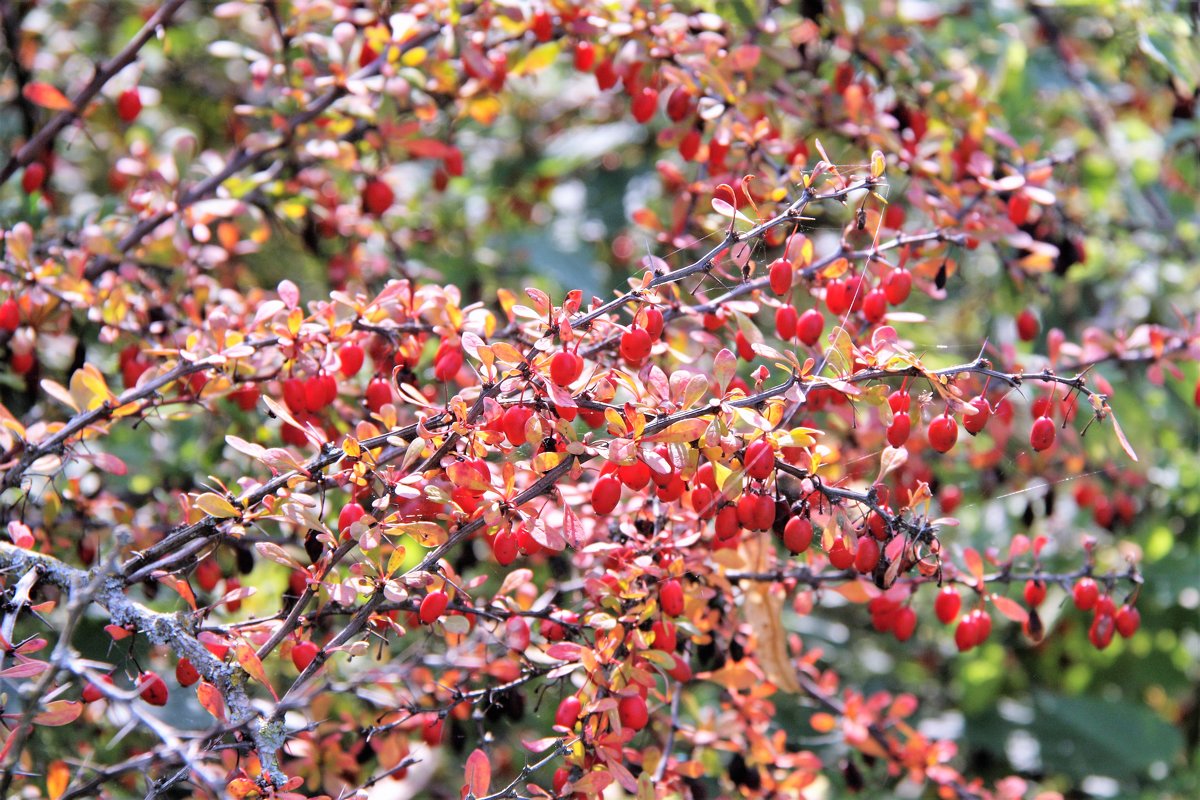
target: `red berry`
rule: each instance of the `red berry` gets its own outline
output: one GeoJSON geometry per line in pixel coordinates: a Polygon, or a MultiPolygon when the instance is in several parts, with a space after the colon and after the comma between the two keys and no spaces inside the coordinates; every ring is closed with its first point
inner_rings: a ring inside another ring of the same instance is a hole
{"type": "Polygon", "coordinates": [[[166,684],[155,672],[144,672],[137,677],[137,686],[141,698],[151,705],[158,706],[164,706],[167,702],[169,694],[166,684]]]}
{"type": "Polygon", "coordinates": [[[955,631],[955,640],[956,646],[959,652],[964,652],[969,650],[975,646],[978,642],[978,627],[975,619],[973,615],[964,615],[961,619],[955,631]]]}
{"type": "Polygon", "coordinates": [[[516,536],[509,530],[502,530],[496,534],[492,544],[493,552],[498,564],[502,566],[507,566],[517,559],[519,549],[516,536]]]}
{"type": "Polygon", "coordinates": [[[854,562],[855,569],[862,574],[868,574],[873,572],[880,559],[880,549],[877,541],[874,537],[862,536],[857,543],[854,562]]]}
{"type": "Polygon", "coordinates": [[[842,570],[850,568],[855,562],[856,554],[848,548],[844,539],[839,537],[834,542],[828,553],[828,557],[831,565],[837,569],[842,570]]]}
{"type": "Polygon", "coordinates": [[[893,413],[908,412],[911,406],[911,396],[906,390],[897,390],[888,395],[888,400],[889,406],[893,413]]]}
{"type": "Polygon", "coordinates": [[[194,665],[186,657],[180,659],[177,664],[175,672],[177,681],[182,687],[189,687],[194,684],[199,680],[200,676],[194,665]]]}
{"type": "Polygon", "coordinates": [[[1095,581],[1089,577],[1085,577],[1078,580],[1073,587],[1073,601],[1076,608],[1082,611],[1088,611],[1093,609],[1096,605],[1099,598],[1099,589],[1095,581]]]}
{"type": "Polygon", "coordinates": [[[325,408],[327,404],[326,395],[326,389],[320,377],[321,376],[311,376],[304,381],[305,401],[305,410],[311,413],[315,413],[319,412],[325,408]]]}
{"type": "Polygon", "coordinates": [[[1200,409],[1200,379],[1198,379],[1195,387],[1193,400],[1196,407],[1200,409]]]}
{"type": "Polygon", "coordinates": [[[963,428],[972,435],[976,435],[983,430],[990,418],[992,413],[990,405],[983,396],[978,396],[971,401],[969,405],[975,409],[975,413],[969,414],[964,414],[963,421],[963,428]]]}
{"type": "Polygon", "coordinates": [[[573,695],[569,695],[561,701],[555,714],[554,725],[569,730],[573,729],[579,718],[581,711],[581,703],[577,696],[573,695]]]}
{"type": "Polygon", "coordinates": [[[654,636],[654,640],[653,645],[655,649],[667,652],[675,652],[677,645],[677,635],[676,626],[671,622],[667,620],[656,620],[653,624],[651,630],[654,636]]]}
{"type": "Polygon", "coordinates": [[[911,429],[911,420],[909,414],[905,412],[894,413],[892,424],[887,429],[887,440],[890,446],[897,448],[902,447],[907,441],[910,435],[911,429]]]}
{"type": "Polygon", "coordinates": [[[383,377],[376,377],[370,381],[367,387],[365,395],[367,406],[373,412],[378,413],[383,406],[392,402],[392,392],[390,381],[383,377]]]}
{"type": "Polygon", "coordinates": [[[879,289],[875,289],[867,293],[863,301],[862,311],[866,320],[872,324],[880,322],[884,317],[887,310],[887,300],[883,290],[879,289]]]}
{"type": "Polygon", "coordinates": [[[239,387],[228,396],[242,411],[251,411],[255,409],[261,394],[257,384],[248,383],[239,387]]]}
{"type": "Polygon", "coordinates": [[[892,627],[893,634],[898,641],[904,642],[910,639],[914,633],[917,622],[917,616],[915,611],[909,606],[904,606],[896,612],[894,621],[892,627]]]}
{"type": "Polygon", "coordinates": [[[668,99],[666,110],[667,115],[673,122],[680,122],[692,113],[693,105],[693,97],[691,92],[687,87],[679,86],[673,90],[668,99]]]}
{"type": "Polygon", "coordinates": [[[658,97],[658,91],[650,87],[643,87],[633,98],[631,102],[631,112],[636,121],[644,124],[652,118],[657,107],[658,97]]]}
{"type": "Polygon", "coordinates": [[[742,527],[738,511],[740,507],[733,505],[727,505],[720,508],[716,513],[716,519],[714,525],[714,530],[718,539],[723,541],[731,539],[741,531],[742,527]]]}
{"type": "Polygon", "coordinates": [[[367,213],[377,217],[382,216],[393,204],[395,197],[394,193],[388,184],[376,178],[372,178],[366,183],[362,192],[362,206],[367,213]]]}
{"type": "Polygon", "coordinates": [[[681,655],[673,654],[674,660],[674,665],[666,671],[669,677],[681,683],[686,683],[690,681],[692,677],[692,672],[690,666],[685,658],[681,655]]]}
{"type": "Polygon", "coordinates": [[[594,68],[596,56],[594,47],[590,42],[584,41],[580,41],[575,45],[574,54],[574,63],[575,69],[581,72],[589,72],[594,68]]]}
{"type": "Polygon", "coordinates": [[[946,586],[941,589],[935,599],[935,613],[938,619],[944,624],[949,624],[958,616],[962,603],[960,594],[951,586],[946,586]]]}
{"type": "Polygon", "coordinates": [[[1108,614],[1096,614],[1088,632],[1089,641],[1098,649],[1102,650],[1108,647],[1116,630],[1115,620],[1113,616],[1108,614]]]}
{"type": "Polygon", "coordinates": [[[312,662],[318,654],[320,649],[316,643],[310,640],[306,640],[297,643],[292,647],[291,656],[294,665],[298,671],[303,672],[312,662]]]}
{"type": "Polygon", "coordinates": [[[557,386],[566,387],[575,381],[582,373],[583,361],[577,354],[565,351],[559,351],[551,358],[550,369],[551,378],[557,386]]]}
{"type": "MultiPolygon", "coordinates": [[[[85,703],[95,702],[104,696],[100,688],[93,683],[89,681],[82,691],[81,700],[85,703]]],[[[105,675],[101,677],[101,681],[113,686],[113,678],[109,675],[105,675]]]]}
{"type": "Polygon", "coordinates": [[[791,290],[793,282],[793,273],[794,269],[792,263],[785,259],[776,259],[769,267],[769,281],[772,291],[779,296],[783,296],[791,290]]]}
{"type": "Polygon", "coordinates": [[[713,506],[713,492],[706,486],[699,485],[691,490],[690,502],[692,508],[702,520],[706,520],[711,518],[716,514],[716,510],[713,506]]]}
{"type": "Polygon", "coordinates": [[[125,122],[129,123],[136,119],[142,109],[142,105],[137,87],[132,87],[122,92],[118,97],[116,102],[116,106],[119,117],[125,122]]]}
{"type": "Polygon", "coordinates": [[[441,618],[447,607],[449,600],[448,595],[443,591],[432,591],[424,597],[419,607],[419,619],[422,624],[431,625],[441,618]]]}
{"type": "Polygon", "coordinates": [[[424,743],[430,747],[437,746],[440,742],[442,737],[444,726],[444,720],[436,714],[429,713],[422,728],[421,736],[424,743]]]}
{"type": "Polygon", "coordinates": [[[1032,608],[1038,607],[1045,599],[1047,591],[1045,582],[1038,580],[1028,580],[1024,586],[1023,595],[1026,605],[1032,608]]]}
{"type": "Polygon", "coordinates": [[[658,308],[648,307],[644,313],[644,329],[653,341],[657,341],[661,337],[665,323],[662,312],[658,308]]]}
{"type": "Polygon", "coordinates": [[[787,341],[793,339],[796,335],[798,323],[798,313],[794,307],[790,305],[785,305],[776,310],[775,317],[776,332],[780,339],[787,341]]]}
{"type": "Polygon", "coordinates": [[[19,327],[20,321],[19,307],[15,298],[10,296],[0,306],[0,329],[11,333],[19,327]]]}
{"type": "Polygon", "coordinates": [[[1129,638],[1137,631],[1140,625],[1140,613],[1137,608],[1126,604],[1116,611],[1114,618],[1115,626],[1118,633],[1124,638],[1129,638]]]}
{"type": "Polygon", "coordinates": [[[954,484],[950,484],[943,487],[939,494],[939,499],[942,509],[945,514],[952,514],[962,501],[963,495],[961,488],[954,484]]]}
{"type": "Polygon", "coordinates": [[[1027,308],[1021,311],[1016,320],[1018,336],[1021,340],[1026,342],[1033,341],[1037,336],[1040,330],[1040,323],[1033,311],[1027,308]]]}
{"type": "Polygon", "coordinates": [[[684,595],[682,586],[678,580],[673,578],[665,581],[659,587],[659,602],[664,614],[673,617],[682,615],[684,611],[684,595]]]}
{"type": "Polygon", "coordinates": [[[910,294],[912,285],[912,274],[903,269],[895,269],[884,279],[884,291],[888,303],[894,306],[899,305],[906,301],[910,294]]]}
{"type": "Polygon", "coordinates": [[[349,502],[340,510],[338,518],[338,532],[344,537],[348,536],[348,532],[351,526],[362,518],[366,513],[363,507],[357,502],[349,502]]]}
{"type": "Polygon", "coordinates": [[[300,414],[307,411],[307,382],[299,378],[286,378],[282,383],[282,392],[285,405],[295,414],[300,414]]]}
{"type": "Polygon", "coordinates": [[[652,478],[652,472],[647,464],[640,459],[633,463],[618,468],[618,475],[622,483],[634,491],[639,491],[645,488],[652,478]]]}
{"type": "Polygon", "coordinates": [[[811,544],[813,537],[813,526],[808,519],[801,517],[791,517],[785,526],[783,536],[783,544],[792,554],[798,554],[806,551],[811,544]]]}
{"type": "Polygon", "coordinates": [[[353,376],[358,373],[364,362],[364,350],[359,344],[348,344],[342,346],[338,351],[340,363],[340,374],[344,377],[348,378],[353,376]]]}
{"type": "Polygon", "coordinates": [[[738,330],[735,335],[735,344],[739,357],[743,360],[748,361],[752,361],[757,357],[751,343],[742,330],[738,330]]]}
{"type": "Polygon", "coordinates": [[[931,446],[940,453],[948,452],[954,445],[957,439],[958,429],[955,419],[947,414],[943,414],[932,421],[929,426],[928,433],[928,439],[931,446]]]}
{"type": "Polygon", "coordinates": [[[823,330],[824,322],[822,314],[815,309],[807,309],[800,317],[797,324],[796,336],[805,345],[812,346],[817,343],[823,330]]]}
{"type": "Polygon", "coordinates": [[[501,425],[504,433],[508,440],[513,446],[518,447],[526,443],[527,439],[526,431],[528,421],[534,416],[534,411],[530,407],[519,405],[507,407],[501,419],[501,425]]]}
{"type": "Polygon", "coordinates": [[[692,129],[687,132],[680,140],[677,148],[680,155],[685,161],[694,161],[702,143],[702,138],[699,131],[692,129]]]}
{"type": "Polygon", "coordinates": [[[765,439],[758,439],[748,445],[745,452],[744,467],[747,475],[758,480],[766,480],[775,470],[775,452],[771,443],[765,439]]]}
{"type": "Polygon", "coordinates": [[[1056,427],[1054,421],[1048,417],[1042,416],[1035,420],[1031,429],[1030,438],[1030,443],[1034,450],[1039,451],[1043,451],[1052,446],[1055,440],[1056,432],[1056,427]]]}
{"type": "Polygon", "coordinates": [[[637,694],[624,696],[618,703],[618,713],[622,727],[629,728],[633,730],[641,730],[648,724],[649,714],[646,700],[637,694]]]}
{"type": "Polygon", "coordinates": [[[986,641],[990,635],[992,628],[992,621],[990,615],[986,610],[980,609],[976,609],[970,613],[975,620],[976,628],[976,644],[981,644],[986,641]]]}
{"type": "Polygon", "coordinates": [[[204,592],[213,592],[222,576],[220,567],[215,558],[210,557],[203,560],[198,563],[194,574],[197,584],[204,592]]]}
{"type": "Polygon", "coordinates": [[[548,42],[553,37],[554,29],[553,20],[549,13],[542,11],[537,11],[532,18],[530,28],[539,42],[548,42]]]}
{"type": "Polygon", "coordinates": [[[434,363],[434,377],[441,383],[448,383],[454,380],[461,369],[464,362],[462,354],[458,349],[445,351],[434,363]]]}
{"type": "Polygon", "coordinates": [[[618,77],[611,59],[605,58],[600,61],[595,67],[594,73],[596,78],[598,88],[603,91],[610,89],[617,84],[618,77]]]}
{"type": "Polygon", "coordinates": [[[31,194],[41,188],[45,180],[47,171],[45,165],[39,161],[35,161],[26,166],[25,170],[22,177],[22,187],[26,194],[31,194]]]}
{"type": "Polygon", "coordinates": [[[836,316],[840,316],[851,308],[852,297],[848,291],[846,282],[839,280],[833,280],[826,287],[826,295],[825,299],[826,305],[829,311],[836,316]]]}
{"type": "Polygon", "coordinates": [[[648,332],[642,328],[633,328],[622,335],[620,346],[620,352],[623,358],[631,364],[638,364],[647,357],[650,353],[653,342],[648,332]]]}

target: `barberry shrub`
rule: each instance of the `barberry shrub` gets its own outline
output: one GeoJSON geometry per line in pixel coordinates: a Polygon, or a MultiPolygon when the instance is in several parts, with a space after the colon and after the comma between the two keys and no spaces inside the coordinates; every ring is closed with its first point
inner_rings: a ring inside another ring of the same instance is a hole
{"type": "Polygon", "coordinates": [[[1197,277],[1195,20],[1162,9],[966,8],[942,18],[935,4],[899,4],[895,19],[843,3],[673,5],[664,3],[203,4],[166,0],[105,28],[77,24],[84,4],[6,5],[0,275],[0,501],[4,713],[0,795],[28,797],[653,797],[898,795],[1006,799],[1195,791],[1196,714],[1197,559],[1197,277]]]}

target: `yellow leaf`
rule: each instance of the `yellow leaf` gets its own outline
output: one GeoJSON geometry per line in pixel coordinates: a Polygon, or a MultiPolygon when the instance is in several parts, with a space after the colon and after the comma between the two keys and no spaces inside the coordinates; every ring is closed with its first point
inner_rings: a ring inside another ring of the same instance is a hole
{"type": "Polygon", "coordinates": [[[513,75],[529,75],[543,70],[550,66],[558,57],[561,51],[561,44],[555,41],[540,45],[529,52],[527,56],[511,71],[513,75]]]}
{"type": "Polygon", "coordinates": [[[65,792],[70,782],[70,771],[66,763],[61,760],[56,760],[50,764],[47,770],[47,795],[50,800],[58,800],[65,792]]]}
{"type": "Polygon", "coordinates": [[[225,498],[215,493],[210,492],[200,495],[193,504],[209,515],[220,518],[232,518],[240,516],[239,511],[225,498]]]}
{"type": "Polygon", "coordinates": [[[402,523],[391,528],[389,532],[397,534],[407,534],[424,547],[436,547],[444,543],[448,538],[448,532],[435,522],[423,521],[402,523]]]}

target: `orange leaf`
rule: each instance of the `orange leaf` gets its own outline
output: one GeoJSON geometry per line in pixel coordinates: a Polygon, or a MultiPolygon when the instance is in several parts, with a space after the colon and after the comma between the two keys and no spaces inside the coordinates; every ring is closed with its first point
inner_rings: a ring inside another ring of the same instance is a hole
{"type": "Polygon", "coordinates": [[[966,548],[963,555],[965,564],[968,570],[978,583],[982,582],[984,570],[984,565],[980,555],[974,548],[966,548]]]}
{"type": "Polygon", "coordinates": [[[830,733],[836,726],[836,719],[830,714],[823,712],[819,712],[812,715],[810,719],[810,724],[813,729],[819,733],[830,733]]]}
{"type": "Polygon", "coordinates": [[[226,720],[225,705],[219,690],[212,684],[202,680],[197,687],[197,697],[202,707],[222,723],[226,720]]]}
{"type": "Polygon", "coordinates": [[[238,643],[235,649],[235,654],[238,662],[247,673],[260,682],[267,686],[274,698],[278,701],[278,696],[269,681],[261,661],[253,649],[248,643],[243,641],[238,643]]]}
{"type": "Polygon", "coordinates": [[[477,747],[467,759],[465,774],[467,785],[470,793],[477,797],[485,796],[488,792],[491,775],[490,765],[486,753],[477,747]]]}
{"type": "Polygon", "coordinates": [[[33,717],[33,723],[37,725],[54,726],[60,726],[67,725],[75,721],[83,711],[83,703],[76,701],[60,700],[47,703],[44,711],[33,717]]]}
{"type": "Polygon", "coordinates": [[[1016,623],[1023,624],[1028,621],[1028,612],[1025,608],[1015,601],[1005,596],[996,594],[990,597],[991,600],[1001,614],[1016,623]]]}
{"type": "Polygon", "coordinates": [[[50,800],[56,800],[64,794],[69,784],[70,778],[70,771],[66,763],[60,760],[56,760],[49,765],[46,778],[47,794],[50,800]]]}
{"type": "Polygon", "coordinates": [[[25,98],[36,105],[52,110],[59,111],[73,108],[71,101],[56,88],[50,84],[35,82],[25,86],[23,92],[25,98]]]}

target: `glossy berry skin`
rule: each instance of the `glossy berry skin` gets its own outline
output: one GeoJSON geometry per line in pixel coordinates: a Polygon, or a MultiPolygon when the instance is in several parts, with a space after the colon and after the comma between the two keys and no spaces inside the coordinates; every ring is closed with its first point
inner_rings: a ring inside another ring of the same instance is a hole
{"type": "Polygon", "coordinates": [[[1056,435],[1056,427],[1054,421],[1050,418],[1046,416],[1041,416],[1036,419],[1031,427],[1030,440],[1031,447],[1037,451],[1044,451],[1053,445],[1056,435]]]}
{"type": "Polygon", "coordinates": [[[808,519],[801,517],[791,517],[785,526],[783,536],[783,544],[792,554],[798,554],[807,550],[811,544],[813,537],[813,525],[808,519]]]}
{"type": "Polygon", "coordinates": [[[395,198],[393,190],[382,180],[371,178],[366,184],[362,192],[362,207],[370,215],[378,217],[383,215],[393,204],[395,198]]]}
{"type": "Polygon", "coordinates": [[[1037,608],[1045,599],[1047,590],[1046,585],[1043,581],[1033,580],[1028,580],[1024,586],[1023,595],[1026,605],[1031,608],[1037,608]]]}
{"type": "Polygon", "coordinates": [[[2,303],[0,303],[0,330],[8,332],[14,332],[19,327],[20,321],[19,307],[15,298],[10,296],[2,303]]]}
{"type": "Polygon", "coordinates": [[[990,419],[992,412],[990,405],[983,396],[978,396],[970,402],[970,406],[975,409],[975,413],[971,414],[964,414],[963,421],[963,427],[970,435],[976,435],[984,429],[990,419]]]}
{"type": "Polygon", "coordinates": [[[644,124],[652,118],[656,110],[658,101],[658,91],[650,87],[643,87],[634,97],[631,103],[631,112],[637,122],[644,124]]]}
{"type": "Polygon", "coordinates": [[[892,423],[887,429],[886,435],[888,443],[891,447],[898,448],[904,446],[910,436],[911,430],[911,420],[909,414],[904,412],[894,414],[892,423]]]}
{"type": "Polygon", "coordinates": [[[720,508],[715,515],[714,531],[718,539],[723,541],[731,539],[742,530],[742,524],[739,517],[739,505],[727,505],[720,508]]]}
{"type": "Polygon", "coordinates": [[[457,350],[448,350],[435,360],[434,367],[434,374],[437,381],[441,383],[448,383],[454,380],[464,363],[463,354],[457,350]]]}
{"type": "Polygon", "coordinates": [[[617,473],[620,480],[626,486],[635,491],[639,491],[645,488],[650,482],[652,478],[652,471],[644,461],[638,460],[633,463],[619,467],[617,473]]]}
{"type": "Polygon", "coordinates": [[[949,624],[958,616],[962,603],[961,596],[953,587],[947,586],[941,589],[935,599],[935,613],[938,619],[944,624],[949,624]]]}
{"type": "Polygon", "coordinates": [[[855,562],[857,554],[849,549],[844,539],[840,538],[836,539],[828,552],[828,556],[830,563],[835,569],[842,570],[849,569],[855,562]]]}
{"type": "Polygon", "coordinates": [[[624,696],[618,703],[618,713],[622,726],[636,731],[642,729],[648,724],[649,714],[646,702],[639,694],[624,696]]]}
{"type": "Polygon", "coordinates": [[[501,425],[504,433],[509,442],[516,448],[527,442],[526,426],[534,412],[530,407],[517,405],[508,407],[501,418],[501,425]]]}
{"type": "Polygon", "coordinates": [[[338,529],[340,534],[345,537],[349,535],[349,530],[352,525],[360,520],[366,513],[362,506],[356,502],[349,502],[340,510],[338,518],[338,529]]]}
{"type": "Polygon", "coordinates": [[[781,258],[771,263],[768,270],[769,284],[773,292],[779,296],[783,296],[791,290],[793,283],[793,265],[788,260],[781,258]]]}
{"type": "Polygon", "coordinates": [[[553,20],[549,13],[542,11],[537,11],[532,18],[530,28],[539,42],[548,42],[553,37],[554,29],[553,20]]]}
{"type": "Polygon", "coordinates": [[[596,57],[594,45],[586,41],[580,41],[575,46],[573,57],[575,69],[580,72],[591,72],[595,65],[596,57]]]}
{"type": "Polygon", "coordinates": [[[790,305],[785,305],[776,310],[775,315],[775,319],[776,333],[779,338],[785,341],[789,341],[796,336],[799,316],[795,308],[790,305]]]}
{"type": "Polygon", "coordinates": [[[348,344],[343,346],[337,351],[340,362],[339,372],[344,378],[349,378],[355,375],[360,371],[365,359],[365,354],[363,348],[357,344],[348,344]]]}
{"type": "Polygon", "coordinates": [[[442,617],[447,607],[449,599],[447,593],[439,590],[428,593],[423,599],[419,608],[419,619],[422,624],[431,625],[442,617]]]}
{"type": "Polygon", "coordinates": [[[676,626],[672,622],[665,620],[656,620],[653,624],[651,630],[654,636],[654,640],[653,645],[655,649],[667,652],[674,652],[677,647],[677,635],[676,626]]]}
{"type": "Polygon", "coordinates": [[[902,389],[892,392],[887,398],[889,406],[893,414],[902,412],[909,413],[911,406],[911,395],[906,391],[902,389]]]}
{"type": "Polygon", "coordinates": [[[643,327],[650,337],[652,341],[658,341],[663,333],[665,321],[662,313],[658,308],[650,307],[645,310],[643,315],[644,321],[643,327]]]}
{"type": "Polygon", "coordinates": [[[1099,650],[1105,649],[1110,645],[1116,630],[1115,620],[1112,615],[1104,614],[1096,614],[1089,628],[1088,637],[1090,642],[1099,650]]]}
{"type": "Polygon", "coordinates": [[[868,574],[873,572],[880,559],[880,549],[877,540],[869,536],[864,536],[859,538],[856,548],[854,563],[855,569],[862,574],[868,574]]]}
{"type": "MultiPolygon", "coordinates": [[[[100,688],[91,682],[88,682],[81,694],[81,700],[85,703],[90,703],[102,699],[104,696],[100,688]]],[[[113,680],[110,675],[102,676],[102,681],[113,686],[113,680]]]]}
{"type": "Polygon", "coordinates": [[[649,355],[653,343],[648,332],[642,328],[634,328],[623,334],[620,343],[620,353],[625,360],[633,365],[639,363],[649,355]]]}
{"type": "Polygon", "coordinates": [[[1029,309],[1024,309],[1019,314],[1016,321],[1018,335],[1021,340],[1027,342],[1033,341],[1037,336],[1040,331],[1040,323],[1034,313],[1029,309]]]}
{"type": "Polygon", "coordinates": [[[662,610],[665,615],[673,617],[682,615],[684,611],[684,596],[682,586],[677,579],[672,578],[663,582],[659,589],[659,600],[662,610]]]}
{"type": "Polygon", "coordinates": [[[895,306],[900,305],[906,301],[910,295],[912,284],[912,275],[905,269],[895,269],[884,279],[884,290],[888,304],[895,306]]]}
{"type": "Polygon", "coordinates": [[[874,324],[880,322],[884,317],[887,312],[887,300],[884,291],[880,289],[875,289],[867,293],[863,301],[862,312],[867,321],[874,324]]]}
{"type": "Polygon", "coordinates": [[[770,442],[764,439],[758,439],[748,445],[745,452],[745,461],[744,466],[747,475],[758,480],[766,480],[774,472],[775,464],[775,452],[770,442]]]}
{"type": "Polygon", "coordinates": [[[320,649],[316,643],[310,640],[307,640],[296,643],[292,648],[291,653],[291,657],[293,664],[298,671],[302,672],[309,666],[319,653],[320,649]]]}
{"type": "Polygon", "coordinates": [[[175,673],[177,682],[183,687],[190,687],[200,680],[200,676],[194,665],[186,657],[180,659],[176,667],[175,673]]]}
{"type": "Polygon", "coordinates": [[[975,618],[971,615],[964,615],[961,619],[955,631],[955,643],[959,652],[965,652],[973,648],[978,642],[978,628],[975,618]]]}
{"type": "Polygon", "coordinates": [[[1093,578],[1085,577],[1078,580],[1075,584],[1072,591],[1073,601],[1076,608],[1082,611],[1090,611],[1095,607],[1099,598],[1099,588],[1093,578]]]}
{"type": "Polygon", "coordinates": [[[693,108],[693,99],[691,91],[686,86],[679,86],[674,89],[668,98],[666,112],[668,118],[675,122],[680,122],[691,115],[693,108]]]}
{"type": "Polygon", "coordinates": [[[381,377],[376,377],[369,382],[365,394],[365,398],[367,406],[371,411],[377,413],[386,405],[392,402],[392,390],[388,379],[381,377]]]}
{"type": "Polygon", "coordinates": [[[141,698],[152,706],[164,706],[167,702],[169,694],[166,684],[160,676],[152,672],[145,672],[138,676],[137,685],[141,698]]]}
{"type": "Polygon", "coordinates": [[[895,612],[895,617],[892,624],[892,632],[896,639],[901,642],[908,641],[914,633],[917,622],[917,616],[915,611],[909,606],[904,606],[895,612]]]}
{"type": "Polygon", "coordinates": [[[945,453],[952,449],[957,440],[958,432],[958,427],[953,417],[943,414],[932,421],[929,426],[928,433],[929,443],[934,450],[941,453],[945,453]]]}
{"type": "Polygon", "coordinates": [[[569,695],[561,701],[556,711],[554,721],[555,727],[572,730],[578,721],[581,711],[581,703],[578,697],[574,695],[569,695]]]}
{"type": "Polygon", "coordinates": [[[813,346],[819,341],[824,325],[824,319],[821,313],[815,309],[809,309],[800,315],[796,330],[796,336],[804,345],[813,346]]]}
{"type": "Polygon", "coordinates": [[[552,357],[550,365],[551,379],[559,386],[565,388],[575,381],[582,374],[583,366],[583,361],[577,354],[561,350],[552,357]]]}
{"type": "Polygon", "coordinates": [[[506,567],[515,561],[519,553],[517,538],[511,531],[506,529],[497,533],[492,543],[493,554],[498,564],[506,567]]]}
{"type": "Polygon", "coordinates": [[[1136,607],[1126,604],[1116,611],[1114,617],[1114,621],[1117,632],[1124,638],[1128,638],[1134,635],[1140,626],[1140,613],[1136,607]]]}
{"type": "Polygon", "coordinates": [[[122,92],[118,97],[116,103],[117,112],[122,121],[129,123],[133,122],[139,115],[142,109],[142,104],[137,87],[133,87],[122,92]]]}

